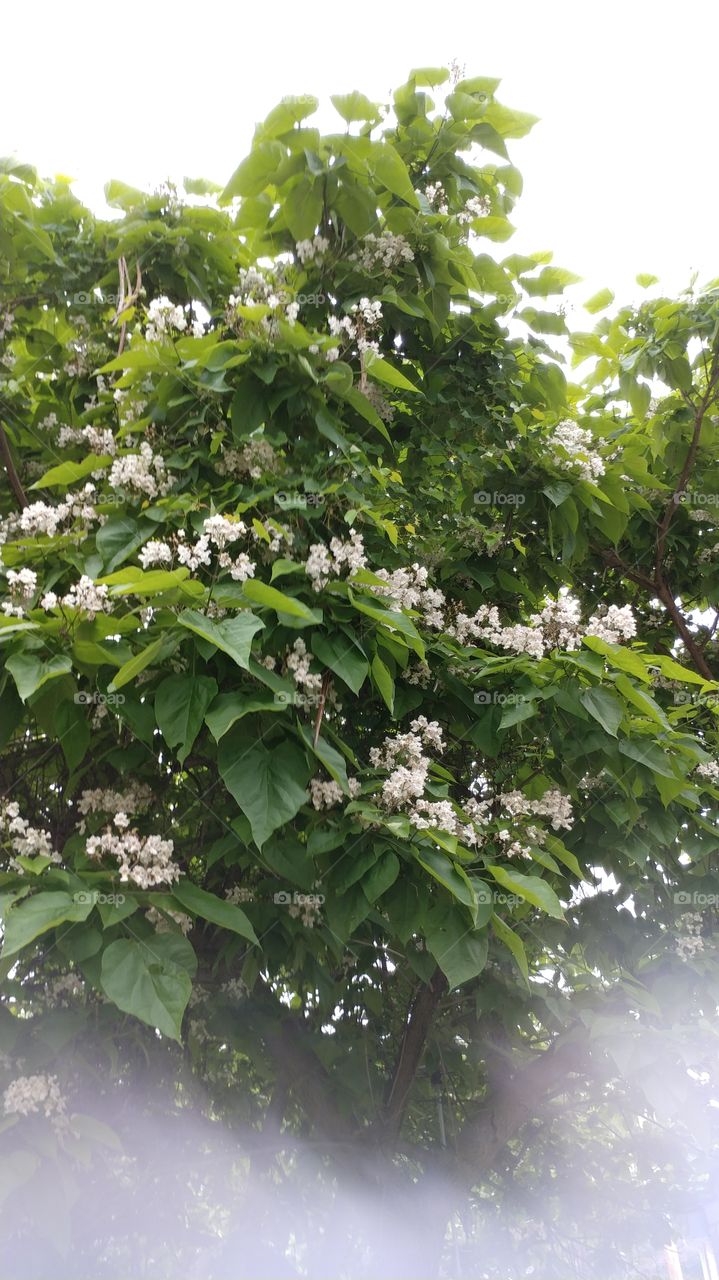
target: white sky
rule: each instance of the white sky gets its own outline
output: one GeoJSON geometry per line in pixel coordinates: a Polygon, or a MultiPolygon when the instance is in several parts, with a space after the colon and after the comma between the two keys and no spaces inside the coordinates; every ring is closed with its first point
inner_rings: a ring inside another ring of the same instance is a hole
{"type": "Polygon", "coordinates": [[[205,176],[224,183],[245,153],[255,124],[286,93],[315,93],[323,102],[320,126],[344,128],[327,95],[358,88],[382,102],[413,66],[444,65],[455,56],[470,74],[501,76],[500,101],[541,117],[530,137],[510,144],[510,156],[524,174],[526,189],[513,218],[518,233],[496,254],[552,248],[557,262],[585,278],[571,297],[578,303],[606,284],[625,302],[642,293],[633,282],[637,271],[654,271],[667,291],[681,289],[694,269],[704,281],[719,275],[719,247],[716,236],[719,177],[715,140],[719,5],[713,0],[491,0],[450,0],[446,4],[381,0],[313,5],[285,0],[262,4],[185,0],[39,0],[3,8],[3,68],[0,83],[0,153],[15,153],[47,174],[62,172],[76,177],[78,193],[97,208],[103,183],[111,177],[150,188],[166,177],[205,176]]]}

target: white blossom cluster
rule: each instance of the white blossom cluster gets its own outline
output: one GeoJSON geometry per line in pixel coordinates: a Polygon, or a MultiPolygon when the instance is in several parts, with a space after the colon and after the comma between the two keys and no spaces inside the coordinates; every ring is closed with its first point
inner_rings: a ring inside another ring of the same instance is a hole
{"type": "MultiPolygon", "coordinates": [[[[148,308],[148,320],[145,332],[145,336],[148,341],[157,341],[169,336],[174,332],[182,333],[186,331],[188,322],[183,307],[172,303],[165,295],[151,301],[148,308]]],[[[202,337],[204,332],[204,324],[199,320],[194,320],[191,327],[192,337],[202,337]]]]}
{"type": "Polygon", "coordinates": [[[97,585],[86,575],[82,575],[78,582],[63,596],[59,598],[53,591],[44,594],[40,602],[42,608],[46,611],[50,611],[59,605],[76,610],[85,614],[90,622],[100,612],[110,613],[114,610],[112,602],[108,597],[108,588],[105,584],[97,585]]]}
{"type": "Polygon", "coordinates": [[[354,529],[348,540],[344,541],[336,537],[331,538],[329,549],[324,543],[311,544],[305,566],[305,571],[310,580],[315,591],[321,591],[332,578],[339,578],[345,568],[349,574],[366,567],[367,563],[362,536],[354,529]]]}
{"type": "Polygon", "coordinates": [[[167,493],[173,481],[168,476],[164,459],[159,455],[153,453],[152,448],[147,442],[143,442],[138,453],[131,453],[115,459],[110,470],[108,482],[112,489],[123,491],[129,494],[138,493],[150,498],[167,493]]]}
{"type": "Polygon", "coordinates": [[[84,816],[94,813],[121,814],[125,815],[138,813],[147,809],[153,800],[153,794],[148,784],[132,781],[125,792],[119,792],[111,789],[97,788],[83,790],[77,803],[78,810],[84,816]]]}
{"type": "Polygon", "coordinates": [[[29,1076],[21,1076],[12,1081],[5,1090],[3,1098],[3,1107],[5,1115],[14,1115],[27,1116],[31,1114],[41,1113],[57,1127],[62,1128],[66,1122],[66,1102],[62,1095],[57,1077],[43,1074],[29,1076]]]}
{"type": "Polygon", "coordinates": [[[425,189],[425,195],[428,201],[438,213],[445,215],[449,212],[446,193],[444,188],[441,182],[437,182],[428,184],[425,189]]]}
{"type": "Polygon", "coordinates": [[[223,449],[221,455],[216,464],[217,471],[221,474],[244,474],[255,480],[260,479],[263,474],[275,470],[277,459],[275,450],[267,441],[260,439],[251,440],[240,450],[232,448],[223,449]]]}
{"type": "MultiPolygon", "coordinates": [[[[333,780],[324,781],[315,777],[310,780],[310,796],[313,807],[317,810],[323,810],[332,808],[342,803],[344,796],[341,786],[333,780]]],[[[348,779],[348,783],[351,797],[355,797],[360,792],[361,786],[359,779],[353,777],[348,779]]]]}
{"type": "Polygon", "coordinates": [[[49,1005],[67,1007],[80,995],[84,994],[85,990],[84,984],[78,974],[73,972],[69,972],[55,977],[45,984],[44,996],[49,1005]]]}
{"type": "Polygon", "coordinates": [[[0,805],[0,825],[5,839],[9,842],[13,855],[9,862],[9,868],[19,874],[24,874],[24,868],[16,859],[20,857],[33,858],[39,856],[49,858],[53,864],[61,864],[61,856],[53,847],[53,840],[49,831],[31,826],[28,820],[21,816],[18,802],[10,801],[0,805]]]}
{"type": "Polygon", "coordinates": [[[610,606],[605,613],[593,615],[586,626],[582,628],[579,602],[568,594],[562,594],[555,600],[547,600],[539,613],[531,615],[528,624],[502,625],[497,606],[481,605],[472,618],[459,611],[454,623],[446,628],[463,645],[482,639],[498,647],[517,654],[526,653],[539,659],[556,648],[572,651],[577,649],[585,635],[597,636],[613,643],[632,638],[636,633],[636,624],[630,606],[610,606]]]}
{"type": "Polygon", "coordinates": [[[108,827],[101,835],[89,837],[86,842],[86,853],[90,859],[99,860],[107,856],[115,857],[119,865],[120,877],[122,882],[132,881],[144,890],[162,884],[171,884],[179,878],[180,872],[172,857],[174,846],[172,840],[164,840],[159,835],[141,836],[134,830],[126,829],[130,822],[125,814],[115,814],[114,823],[119,829],[119,834],[108,827]]]}
{"type": "Polygon", "coordinates": [[[715,786],[719,786],[719,762],[713,760],[697,765],[695,772],[698,776],[715,786]]]}
{"type": "Polygon", "coordinates": [[[173,552],[172,548],[168,543],[161,540],[150,539],[139,552],[138,556],[142,569],[146,570],[153,566],[160,567],[172,564],[173,552]]]}
{"type": "Polygon", "coordinates": [[[319,923],[321,918],[322,908],[320,903],[307,900],[300,903],[292,903],[288,908],[288,914],[292,917],[300,920],[303,925],[308,928],[315,928],[319,923]]]}
{"type": "Polygon", "coordinates": [[[384,569],[376,570],[376,576],[382,578],[387,584],[386,588],[372,586],[372,593],[388,597],[400,609],[418,610],[422,613],[424,625],[430,628],[442,630],[444,626],[444,616],[443,611],[446,601],[443,591],[428,586],[428,570],[416,563],[408,568],[400,568],[390,572],[384,569]]]}
{"type": "Polygon", "coordinates": [[[23,618],[25,611],[25,607],[34,595],[37,587],[37,574],[29,568],[23,568],[17,571],[11,569],[7,570],[7,582],[11,596],[11,601],[2,602],[2,611],[5,616],[23,618]]]}
{"type": "Polygon", "coordinates": [[[379,265],[385,273],[389,273],[403,262],[410,262],[414,260],[414,253],[405,237],[386,230],[380,236],[369,232],[361,241],[357,251],[350,255],[350,260],[356,262],[361,270],[372,271],[379,265]]]}
{"type": "Polygon", "coordinates": [[[582,428],[570,420],[564,420],[555,427],[547,442],[552,450],[550,461],[559,468],[578,472],[582,479],[591,482],[605,474],[605,464],[598,452],[593,448],[594,440],[591,431],[582,428]]]}
{"type": "MultiPolygon", "coordinates": [[[[530,799],[520,790],[500,793],[498,799],[506,813],[512,817],[535,815],[548,818],[553,830],[570,829],[574,822],[571,799],[556,788],[547,790],[539,799],[530,799]]],[[[533,836],[538,833],[533,831],[533,836]]]]}
{"type": "Polygon", "coordinates": [[[304,640],[299,636],[295,641],[285,660],[286,666],[291,673],[297,687],[310,696],[318,695],[321,689],[322,681],[322,675],[310,672],[310,664],[313,657],[307,651],[304,640]]]}
{"type": "Polygon", "coordinates": [[[52,537],[57,533],[59,526],[71,520],[79,519],[88,524],[99,518],[93,503],[96,492],[95,486],[89,481],[79,493],[68,493],[63,501],[55,506],[39,501],[28,505],[21,513],[19,519],[19,528],[22,533],[29,536],[43,534],[52,537]]]}
{"type": "Polygon", "coordinates": [[[247,886],[235,885],[225,891],[225,896],[226,900],[234,905],[241,905],[254,902],[254,891],[247,886]]]}
{"type": "Polygon", "coordinates": [[[316,235],[312,240],[308,239],[298,241],[296,245],[296,253],[302,264],[312,261],[317,256],[324,254],[329,249],[329,241],[324,237],[320,235],[316,235]]]}
{"type": "MultiPolygon", "coordinates": [[[[382,305],[380,301],[373,301],[366,297],[362,298],[350,308],[350,314],[339,317],[330,314],[328,321],[330,334],[334,337],[341,337],[345,336],[347,340],[356,341],[358,350],[364,352],[369,350],[379,354],[379,342],[366,336],[377,331],[382,320],[382,305]]],[[[327,352],[327,358],[331,358],[327,352]]]]}
{"type": "Polygon", "coordinates": [[[411,722],[409,732],[387,737],[380,748],[371,748],[369,754],[372,767],[391,771],[382,786],[382,802],[389,811],[405,808],[423,795],[431,762],[424,749],[429,746],[441,754],[444,748],[442,730],[437,722],[428,722],[425,716],[420,716],[411,722]]]}
{"type": "Polygon", "coordinates": [[[468,199],[463,209],[458,213],[457,218],[460,224],[465,225],[477,218],[488,216],[491,211],[491,202],[488,196],[473,196],[468,199]]]}
{"type": "Polygon", "coordinates": [[[703,917],[701,913],[688,913],[683,920],[686,932],[676,939],[676,952],[683,961],[692,960],[697,955],[704,951],[704,941],[702,934],[703,917]]]}
{"type": "Polygon", "coordinates": [[[75,428],[64,426],[60,428],[57,443],[60,448],[75,444],[84,444],[88,446],[90,452],[97,455],[106,455],[115,456],[117,447],[113,432],[109,429],[102,429],[90,425],[82,428],[75,428]]]}
{"type": "Polygon", "coordinates": [[[172,925],[167,917],[176,924],[185,937],[193,928],[193,919],[184,912],[177,911],[164,907],[164,914],[154,907],[150,907],[145,913],[146,918],[155,928],[156,933],[172,932],[172,925]]]}

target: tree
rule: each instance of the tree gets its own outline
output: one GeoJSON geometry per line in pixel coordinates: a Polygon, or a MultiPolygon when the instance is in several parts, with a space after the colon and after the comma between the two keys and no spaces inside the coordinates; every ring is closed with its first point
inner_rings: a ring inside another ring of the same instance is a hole
{"type": "MultiPolygon", "coordinates": [[[[285,99],[256,130],[252,149],[223,190],[199,179],[149,195],[112,181],[105,191],[118,219],[96,220],[62,179],[44,183],[29,167],[5,162],[0,179],[2,244],[0,442],[8,484],[3,497],[2,715],[1,1038],[5,1125],[0,1179],[18,1275],[31,1239],[54,1274],[110,1274],[127,1262],[120,1227],[140,1209],[153,1179],[122,1183],[115,1129],[129,1151],[157,1112],[184,1123],[190,1104],[242,1134],[254,1178],[291,1181],[312,1153],[312,1186],[330,1178],[419,1211],[392,1275],[438,1275],[448,1223],[460,1212],[472,1257],[470,1204],[503,1210],[520,1233],[534,1214],[531,1187],[575,1167],[575,1202],[561,1178],[542,1210],[558,1232],[584,1224],[587,1274],[621,1274],[632,1245],[659,1242],[679,1189],[706,1190],[715,1112],[708,1110],[717,966],[710,940],[717,842],[716,659],[713,564],[717,493],[718,282],[676,300],[652,299],[572,335],[553,299],[577,279],[542,254],[494,258],[482,241],[505,241],[522,181],[505,150],[534,120],[499,104],[489,78],[453,81],[439,111],[429,95],[449,73],[415,70],[387,109],[357,93],[332,98],[346,131],[320,137],[312,97],[285,99]],[[92,1234],[74,1171],[91,1161],[98,1205],[116,1205],[109,1241],[92,1234]],[[609,1253],[602,1237],[607,1211],[627,1222],[609,1253]],[[591,372],[573,382],[556,335],[591,372]],[[37,1215],[52,1177],[54,1213],[37,1215]],[[78,1104],[94,1080],[97,1106],[78,1104]]],[[[174,1214],[155,1226],[167,1276],[219,1234],[212,1212],[237,1184],[212,1184],[231,1159],[214,1124],[215,1162],[184,1195],[198,1236],[179,1240],[174,1214]]],[[[303,1207],[312,1275],[337,1274],[330,1243],[311,1241],[312,1190],[303,1207]]],[[[368,1219],[344,1274],[366,1274],[360,1248],[378,1247],[368,1219]]],[[[605,312],[614,299],[602,293],[586,305],[605,312]]],[[[540,1263],[557,1275],[551,1239],[540,1263]]]]}

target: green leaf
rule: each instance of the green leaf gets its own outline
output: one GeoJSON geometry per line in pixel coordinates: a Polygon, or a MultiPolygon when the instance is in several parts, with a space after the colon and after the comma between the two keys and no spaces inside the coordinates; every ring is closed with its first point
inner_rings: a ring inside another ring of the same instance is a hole
{"type": "Polygon", "coordinates": [[[204,676],[174,675],[169,677],[159,686],[155,698],[155,713],[158,725],[169,747],[181,746],[177,754],[180,764],[184,762],[197,736],[208,708],[217,694],[217,683],[213,678],[204,676]]]}
{"type": "Polygon", "coordinates": [[[238,934],[256,945],[258,941],[251,924],[244,912],[237,906],[199,887],[189,880],[182,880],[172,887],[172,896],[185,908],[193,914],[221,927],[238,934]]]}
{"type": "Polygon", "coordinates": [[[618,729],[624,715],[624,707],[620,699],[610,691],[599,687],[594,687],[583,691],[580,695],[580,701],[586,709],[602,726],[611,736],[616,737],[618,729]]]}
{"type": "Polygon", "coordinates": [[[215,740],[219,741],[234,723],[248,714],[260,712],[265,713],[275,713],[285,711],[291,703],[290,696],[272,696],[264,694],[250,695],[231,692],[217,697],[205,715],[205,722],[215,740]]]}
{"type": "Polygon", "coordinates": [[[488,952],[488,940],[486,930],[479,931],[467,926],[466,922],[458,912],[448,912],[435,927],[426,930],[427,946],[445,975],[451,990],[477,976],[485,968],[488,952]]]}
{"type": "Polygon", "coordinates": [[[367,372],[376,380],[390,387],[421,394],[421,389],[414,384],[388,361],[371,352],[366,352],[365,367],[367,372]]]}
{"type": "Polygon", "coordinates": [[[284,214],[291,232],[296,241],[312,238],[321,219],[323,207],[323,183],[304,177],[289,192],[284,202],[284,214]]]}
{"type": "Polygon", "coordinates": [[[252,742],[248,747],[246,734],[238,727],[224,736],[218,750],[218,762],[222,780],[251,824],[253,838],[260,849],[270,835],[293,818],[308,798],[306,790],[309,772],[304,752],[292,742],[286,740],[269,750],[263,743],[252,742]]]}
{"type": "Polygon", "coordinates": [[[493,930],[498,939],[506,946],[513,956],[522,975],[528,986],[528,965],[525,948],[519,936],[497,915],[493,914],[491,920],[493,930]]]}
{"type": "Polygon", "coordinates": [[[340,677],[353,692],[358,695],[369,671],[367,660],[362,654],[353,639],[341,632],[330,635],[320,631],[314,631],[311,638],[311,650],[321,663],[340,677]]]}
{"type": "Polygon", "coordinates": [[[80,462],[65,462],[50,469],[38,480],[30,486],[31,490],[56,487],[68,487],[94,471],[103,469],[109,466],[113,460],[111,456],[90,454],[80,462]]]}
{"type": "Polygon", "coordinates": [[[397,197],[407,202],[415,208],[420,207],[413,188],[408,169],[398,153],[390,143],[375,143],[372,153],[372,160],[375,174],[378,180],[397,197]]]}
{"type": "Polygon", "coordinates": [[[334,781],[340,785],[345,795],[350,796],[345,759],[337,750],[320,735],[315,744],[312,730],[304,724],[299,724],[298,729],[300,736],[308,748],[321,762],[334,781]]]}
{"type": "Polygon", "coordinates": [[[659,277],[649,273],[638,273],[635,278],[638,284],[643,288],[648,288],[659,282],[659,277]]]}
{"type": "Polygon", "coordinates": [[[69,673],[72,668],[71,660],[67,655],[57,654],[44,661],[34,651],[13,654],[6,661],[5,665],[12,675],[20,698],[25,703],[46,681],[69,673]]]}
{"type": "Polygon", "coordinates": [[[161,636],[143,649],[120,667],[108,688],[112,692],[122,687],[134,679],[138,674],[149,666],[165,647],[166,637],[161,636]]]}
{"type": "Polygon", "coordinates": [[[548,883],[536,876],[529,876],[513,871],[509,871],[505,866],[489,865],[485,868],[494,878],[501,885],[512,893],[517,895],[541,909],[554,918],[563,920],[564,918],[561,905],[554,891],[548,883]]]}
{"type": "Polygon", "coordinates": [[[252,640],[255,634],[264,627],[263,622],[249,611],[242,611],[234,617],[215,622],[198,612],[190,610],[186,610],[178,616],[178,623],[204,639],[230,656],[239,667],[248,671],[252,640]]]}
{"type": "Polygon", "coordinates": [[[16,954],[42,934],[67,921],[75,922],[85,920],[93,908],[92,894],[71,894],[61,891],[43,891],[12,905],[4,914],[4,938],[2,954],[3,959],[16,954]]]}
{"type": "Polygon", "coordinates": [[[420,864],[460,902],[465,906],[469,907],[474,916],[477,906],[476,895],[463,869],[444,854],[436,850],[423,847],[420,851],[416,851],[416,856],[420,864]]]}
{"type": "Polygon", "coordinates": [[[584,304],[585,309],[593,314],[603,310],[613,302],[615,294],[609,289],[605,288],[592,295],[584,304]]]}
{"type": "Polygon", "coordinates": [[[400,863],[396,854],[391,849],[386,851],[363,876],[361,880],[362,889],[368,900],[373,903],[387,891],[397,879],[400,869],[400,863]]]}
{"type": "Polygon", "coordinates": [[[192,983],[188,972],[173,960],[172,942],[175,936],[168,933],[155,935],[149,943],[138,940],[122,938],[111,944],[102,955],[101,986],[107,996],[118,1008],[157,1029],[164,1035],[179,1042],[183,1015],[192,991],[192,983]]]}
{"type": "Polygon", "coordinates": [[[380,693],[391,714],[394,713],[395,684],[389,670],[379,655],[375,655],[372,661],[371,667],[372,681],[380,693]]]}
{"type": "Polygon", "coordinates": [[[227,204],[234,196],[257,196],[274,181],[279,164],[286,158],[286,149],[278,141],[267,141],[254,145],[249,156],[244,159],[235,171],[219,198],[219,204],[227,204]]]}
{"type": "Polygon", "coordinates": [[[243,594],[254,603],[271,608],[279,615],[286,614],[303,619],[311,623],[318,622],[317,611],[310,608],[302,601],[279,590],[259,580],[252,578],[243,583],[243,594]]]}
{"type": "Polygon", "coordinates": [[[378,121],[381,117],[378,104],[372,102],[362,93],[355,91],[345,95],[332,95],[330,99],[335,108],[343,119],[348,123],[359,121],[378,121]]]}

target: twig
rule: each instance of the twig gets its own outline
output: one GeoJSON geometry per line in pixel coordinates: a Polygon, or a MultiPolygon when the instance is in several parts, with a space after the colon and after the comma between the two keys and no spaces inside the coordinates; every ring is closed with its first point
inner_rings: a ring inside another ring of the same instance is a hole
{"type": "Polygon", "coordinates": [[[5,468],[7,472],[11,487],[21,510],[29,506],[20,478],[16,469],[4,427],[0,423],[0,450],[5,468]]]}

